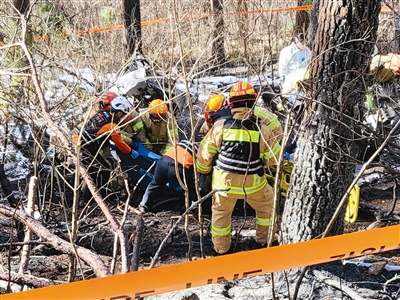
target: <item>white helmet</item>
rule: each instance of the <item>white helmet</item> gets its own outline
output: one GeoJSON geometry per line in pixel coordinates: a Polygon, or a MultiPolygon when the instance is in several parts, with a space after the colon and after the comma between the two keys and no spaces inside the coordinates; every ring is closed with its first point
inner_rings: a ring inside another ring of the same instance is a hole
{"type": "Polygon", "coordinates": [[[118,96],[112,100],[111,105],[111,112],[116,112],[120,111],[124,113],[124,114],[128,114],[131,111],[132,107],[131,103],[125,97],[121,96],[118,96]]]}

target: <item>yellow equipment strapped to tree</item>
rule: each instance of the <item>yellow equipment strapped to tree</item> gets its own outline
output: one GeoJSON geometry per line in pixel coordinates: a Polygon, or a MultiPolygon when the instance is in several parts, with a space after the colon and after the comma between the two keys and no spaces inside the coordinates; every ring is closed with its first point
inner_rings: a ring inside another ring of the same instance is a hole
{"type": "MultiPolygon", "coordinates": [[[[349,197],[345,215],[344,220],[350,223],[354,223],[357,219],[358,215],[359,202],[360,194],[360,187],[356,184],[351,191],[349,197]]],[[[280,182],[281,196],[286,197],[290,185],[291,173],[293,169],[293,163],[285,159],[283,163],[283,168],[280,182]]],[[[276,165],[268,169],[269,173],[266,174],[268,182],[272,186],[274,185],[274,181],[276,176],[276,170],[277,172],[276,165]]]]}

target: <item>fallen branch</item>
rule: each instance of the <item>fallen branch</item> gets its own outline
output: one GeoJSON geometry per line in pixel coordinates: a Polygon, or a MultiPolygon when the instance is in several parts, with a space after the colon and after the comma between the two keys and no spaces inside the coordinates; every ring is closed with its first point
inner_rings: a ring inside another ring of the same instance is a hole
{"type": "MultiPolygon", "coordinates": [[[[30,179],[29,187],[27,204],[26,213],[31,216],[34,210],[35,196],[35,191],[38,178],[36,176],[32,176],[30,179]]],[[[30,250],[30,246],[29,244],[25,244],[22,248],[21,255],[20,264],[18,272],[20,274],[22,274],[27,270],[29,262],[30,250]]],[[[32,238],[32,232],[28,226],[27,226],[25,230],[24,243],[29,242],[32,238]]]]}
{"type": "MultiPolygon", "coordinates": [[[[8,217],[14,216],[18,220],[22,223],[29,227],[32,231],[42,239],[48,242],[56,249],[64,253],[69,254],[75,254],[74,247],[68,242],[64,240],[53,234],[41,224],[41,223],[30,216],[22,209],[14,209],[8,206],[0,204],[0,213],[8,217]]],[[[110,275],[110,274],[104,263],[99,256],[90,250],[80,246],[76,246],[76,251],[81,259],[87,263],[93,270],[98,277],[105,277],[110,275]]]]}
{"type": "Polygon", "coordinates": [[[356,300],[365,300],[365,298],[361,296],[344,284],[343,283],[331,278],[326,277],[322,272],[314,270],[314,275],[324,283],[337,289],[340,290],[349,296],[351,299],[356,300]]]}
{"type": "Polygon", "coordinates": [[[64,283],[66,282],[60,281],[55,281],[43,278],[41,278],[29,275],[20,274],[12,272],[0,272],[0,280],[9,281],[10,281],[17,284],[24,284],[29,285],[36,288],[45,287],[64,283]]]}
{"type": "MultiPolygon", "coordinates": [[[[345,260],[343,261],[343,265],[349,264],[354,265],[361,267],[363,267],[370,268],[372,265],[372,263],[358,262],[356,262],[345,260]]],[[[400,266],[392,265],[385,264],[384,269],[388,272],[399,272],[400,270],[400,266]]]]}

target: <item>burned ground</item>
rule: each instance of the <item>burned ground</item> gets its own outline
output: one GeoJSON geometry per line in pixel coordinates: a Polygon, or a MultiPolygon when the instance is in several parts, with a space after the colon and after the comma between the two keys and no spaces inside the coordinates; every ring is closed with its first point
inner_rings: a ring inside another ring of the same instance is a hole
{"type": "MultiPolygon", "coordinates": [[[[315,287],[313,299],[328,299],[329,293],[317,289],[331,289],[336,290],[330,299],[356,299],[346,292],[341,291],[342,296],[338,298],[339,287],[335,287],[335,283],[340,283],[367,299],[398,299],[400,291],[398,276],[399,271],[389,272],[378,266],[391,265],[400,266],[400,249],[374,255],[370,255],[355,259],[352,261],[372,263],[372,267],[360,267],[353,264],[344,265],[339,262],[319,265],[312,268],[312,275],[325,284],[315,287]]],[[[399,223],[400,203],[394,203],[399,190],[394,182],[384,183],[377,181],[362,185],[358,220],[354,223],[346,223],[345,233],[360,231],[375,227],[389,226],[399,223]]],[[[154,211],[139,215],[132,210],[128,212],[125,228],[131,236],[130,247],[131,251],[138,218],[143,218],[145,224],[140,249],[139,270],[148,268],[158,249],[183,211],[183,199],[172,201],[166,201],[154,211]]],[[[183,221],[178,225],[166,241],[155,266],[174,264],[210,257],[216,255],[212,248],[211,237],[209,229],[211,219],[209,214],[203,214],[203,226],[197,222],[197,210],[189,216],[187,229],[191,237],[192,249],[189,253],[189,242],[183,221]]],[[[81,211],[77,244],[98,252],[109,267],[111,264],[114,240],[114,234],[99,208],[93,202],[85,209],[81,211]]],[[[68,277],[69,257],[33,237],[38,243],[33,243],[29,268],[30,275],[65,282],[68,277]]],[[[232,230],[235,234],[232,240],[231,252],[249,251],[258,247],[254,241],[255,225],[254,211],[250,208],[243,209],[244,201],[238,201],[232,220],[232,230]]],[[[69,208],[53,202],[52,209],[42,216],[42,221],[50,231],[65,240],[69,239],[64,216],[71,212],[69,208]]],[[[9,219],[3,218],[0,223],[2,250],[2,260],[4,267],[9,263],[12,270],[16,271],[19,264],[19,247],[13,247],[9,257],[11,224],[9,219]]],[[[228,299],[237,296],[238,291],[232,294],[235,289],[230,290],[233,286],[237,287],[240,283],[233,281],[230,287],[226,286],[223,293],[216,299],[228,299]]],[[[119,219],[123,216],[124,202],[111,202],[110,206],[114,215],[119,219]]],[[[83,265],[83,271],[86,279],[94,277],[93,271],[87,266],[83,265]]],[[[80,270],[75,280],[81,280],[82,276],[80,270]]],[[[270,299],[266,297],[253,299],[270,299]]]]}

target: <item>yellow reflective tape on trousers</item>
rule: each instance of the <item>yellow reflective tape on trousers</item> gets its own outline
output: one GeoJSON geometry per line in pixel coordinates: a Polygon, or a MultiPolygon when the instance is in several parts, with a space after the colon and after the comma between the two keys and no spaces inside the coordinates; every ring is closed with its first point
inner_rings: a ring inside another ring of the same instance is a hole
{"type": "Polygon", "coordinates": [[[231,230],[231,223],[230,225],[224,228],[220,228],[215,226],[211,226],[211,233],[216,236],[226,236],[230,234],[231,230]]]}
{"type": "Polygon", "coordinates": [[[248,194],[252,194],[259,191],[265,187],[267,183],[266,177],[265,176],[261,177],[256,174],[250,175],[247,176],[249,177],[253,177],[253,181],[254,185],[252,186],[247,187],[237,186],[230,186],[226,185],[221,181],[222,175],[225,171],[217,169],[214,169],[212,177],[213,179],[213,189],[229,189],[226,193],[230,194],[243,195],[244,193],[248,194]]]}
{"type": "Polygon", "coordinates": [[[169,292],[234,280],[305,266],[331,262],[400,249],[400,224],[386,227],[307,241],[291,244],[236,253],[192,261],[106,277],[75,282],[4,295],[0,295],[0,300],[59,299],[63,297],[72,300],[138,299],[169,292]]]}
{"type": "Polygon", "coordinates": [[[252,130],[234,129],[229,129],[231,128],[225,129],[224,127],[222,137],[223,141],[227,141],[227,142],[231,141],[246,142],[252,142],[256,143],[259,142],[260,137],[260,133],[261,132],[252,130]]]}
{"type": "Polygon", "coordinates": [[[270,218],[264,218],[256,217],[256,224],[262,226],[270,226],[270,218]]]}

